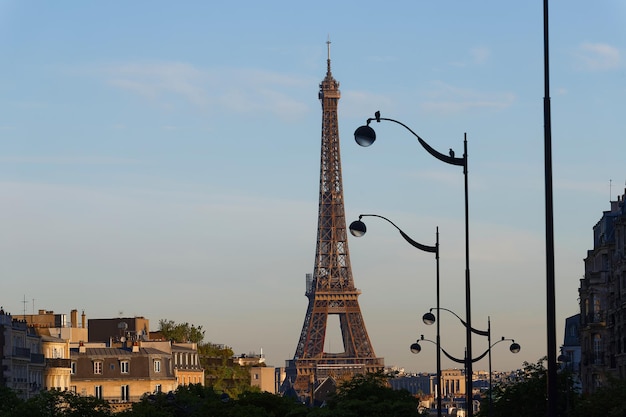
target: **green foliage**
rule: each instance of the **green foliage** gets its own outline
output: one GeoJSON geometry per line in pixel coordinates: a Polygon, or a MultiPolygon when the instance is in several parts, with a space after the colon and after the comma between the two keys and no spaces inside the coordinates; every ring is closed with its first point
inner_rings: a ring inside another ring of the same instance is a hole
{"type": "MultiPolygon", "coordinates": [[[[249,410],[256,409],[263,410],[263,414],[258,414],[268,416],[279,417],[296,416],[299,411],[305,413],[307,409],[304,405],[297,403],[291,398],[280,396],[266,392],[252,392],[248,391],[239,395],[236,402],[236,408],[240,409],[245,408],[249,410]]],[[[236,414],[244,416],[249,414],[236,414]]]]}
{"type": "Polygon", "coordinates": [[[233,357],[234,353],[232,348],[221,345],[218,345],[210,343],[203,344],[198,344],[198,351],[199,355],[206,357],[217,358],[221,358],[228,359],[233,357]]]}
{"type": "Polygon", "coordinates": [[[339,417],[401,417],[419,416],[418,407],[420,401],[405,390],[393,390],[388,383],[388,377],[381,373],[374,373],[363,375],[358,375],[342,383],[335,394],[329,398],[327,407],[312,410],[309,416],[314,417],[330,416],[339,417]]]}
{"type": "Polygon", "coordinates": [[[150,417],[205,416],[220,415],[221,409],[224,407],[219,393],[215,392],[212,387],[205,387],[200,384],[193,384],[178,387],[176,391],[172,393],[159,393],[146,396],[138,403],[133,404],[132,409],[123,413],[117,415],[121,417],[150,417]]]}
{"type": "Polygon", "coordinates": [[[194,342],[198,344],[198,352],[201,366],[205,369],[205,385],[213,387],[216,391],[225,392],[232,397],[235,397],[243,392],[251,390],[249,368],[234,364],[232,359],[234,354],[232,348],[221,345],[209,343],[202,343],[205,332],[201,326],[196,327],[187,323],[177,323],[171,320],[161,319],[159,322],[159,330],[166,339],[181,343],[184,342],[194,342]]]}
{"type": "Polygon", "coordinates": [[[159,330],[167,340],[172,340],[179,343],[184,343],[188,342],[197,343],[201,343],[204,338],[205,331],[202,330],[202,326],[195,327],[194,325],[189,325],[189,323],[180,323],[178,324],[171,320],[160,319],[159,324],[159,330]]]}
{"type": "Polygon", "coordinates": [[[60,391],[52,390],[50,391],[44,391],[33,397],[25,401],[21,401],[10,410],[5,410],[5,406],[0,406],[0,416],[5,417],[108,417],[112,416],[112,412],[108,402],[94,397],[82,397],[70,391],[60,391]]]}
{"type": "MultiPolygon", "coordinates": [[[[477,417],[508,417],[513,415],[517,417],[531,417],[547,415],[547,370],[543,364],[546,359],[544,358],[533,364],[524,361],[524,367],[519,376],[517,381],[509,381],[498,384],[493,387],[492,402],[490,405],[488,394],[483,398],[477,417]]],[[[574,382],[570,372],[562,372],[557,375],[557,388],[558,392],[557,415],[563,417],[570,416],[572,409],[576,406],[578,395],[574,388],[574,382]]]]}
{"type": "Polygon", "coordinates": [[[232,417],[306,417],[306,407],[296,403],[291,399],[268,393],[252,392],[243,393],[235,400],[224,394],[220,394],[211,387],[205,387],[197,385],[181,386],[173,393],[166,394],[161,393],[144,397],[140,403],[134,404],[132,410],[117,415],[121,417],[174,417],[185,416],[192,417],[209,416],[232,417]],[[303,411],[300,415],[295,410],[303,411]]]}
{"type": "Polygon", "coordinates": [[[592,394],[582,398],[573,412],[571,417],[621,417],[626,415],[626,380],[620,379],[609,378],[607,385],[598,389],[592,394]]]}
{"type": "Polygon", "coordinates": [[[12,414],[22,401],[19,399],[14,391],[4,386],[0,386],[0,416],[8,416],[12,414]]]}
{"type": "Polygon", "coordinates": [[[253,390],[250,384],[250,372],[249,367],[243,367],[233,362],[233,352],[231,348],[214,344],[208,343],[197,346],[200,358],[200,362],[205,371],[205,377],[206,385],[211,386],[217,391],[224,392],[234,398],[244,392],[253,390]]]}

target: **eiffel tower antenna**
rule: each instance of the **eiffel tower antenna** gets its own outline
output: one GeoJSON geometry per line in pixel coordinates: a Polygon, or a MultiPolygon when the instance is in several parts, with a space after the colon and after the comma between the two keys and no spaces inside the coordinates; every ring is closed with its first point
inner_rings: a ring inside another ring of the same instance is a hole
{"type": "Polygon", "coordinates": [[[301,400],[312,405],[316,403],[315,391],[328,377],[336,381],[350,378],[355,375],[384,370],[384,359],[376,357],[366,330],[358,301],[359,291],[354,284],[349,256],[342,179],[337,109],[340,97],[339,84],[333,77],[330,70],[330,39],[327,44],[328,52],[327,73],[320,85],[319,98],[322,105],[322,127],[319,202],[316,251],[313,275],[307,275],[306,295],[308,299],[308,306],[300,337],[293,360],[288,361],[286,372],[287,385],[291,384],[301,400]],[[342,339],[342,351],[335,353],[325,352],[324,348],[329,314],[338,316],[342,339]]]}
{"type": "Polygon", "coordinates": [[[331,73],[331,64],[330,47],[331,43],[330,39],[330,35],[328,35],[327,42],[327,75],[330,75],[331,73]]]}

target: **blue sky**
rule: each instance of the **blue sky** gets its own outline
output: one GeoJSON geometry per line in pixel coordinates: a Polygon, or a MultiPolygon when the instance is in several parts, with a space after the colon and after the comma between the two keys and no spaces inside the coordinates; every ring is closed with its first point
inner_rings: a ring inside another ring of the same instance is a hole
{"type": "MultiPolygon", "coordinates": [[[[410,134],[395,124],[376,124],[379,140],[370,149],[356,146],[351,133],[376,111],[407,124],[435,148],[462,154],[463,136],[467,132],[469,156],[472,315],[474,327],[485,327],[490,316],[494,338],[513,337],[523,348],[516,356],[503,347],[494,348],[493,369],[514,369],[545,356],[545,247],[543,121],[543,35],[542,2],[452,1],[401,1],[235,2],[185,1],[36,2],[0,1],[0,185],[2,305],[13,313],[43,309],[69,314],[70,309],[84,310],[89,318],[143,315],[156,327],[160,318],[203,325],[208,341],[230,345],[238,353],[263,350],[272,366],[282,366],[294,353],[306,311],[305,273],[312,272],[316,239],[321,121],[318,87],[326,72],[326,39],[331,38],[332,73],[341,84],[339,119],[347,221],[365,212],[389,217],[414,239],[433,244],[436,226],[440,229],[442,305],[464,315],[463,173],[428,156],[410,134]]],[[[592,227],[626,186],[625,156],[626,6],[621,0],[590,2],[559,0],[550,3],[550,42],[558,341],[560,345],[565,318],[577,313],[577,290],[586,252],[592,246],[592,227]]],[[[407,346],[421,334],[434,339],[434,329],[421,324],[421,315],[434,305],[435,267],[433,258],[406,245],[390,226],[372,219],[366,237],[349,241],[353,272],[368,332],[379,357],[410,370],[434,371],[434,348],[412,356],[407,346]]],[[[452,354],[463,356],[464,331],[454,317],[442,317],[442,346],[452,354]]],[[[330,322],[327,349],[339,346],[338,326],[330,322]]],[[[487,342],[476,337],[473,350],[481,353],[487,342]]],[[[484,359],[474,369],[488,368],[484,359]]]]}

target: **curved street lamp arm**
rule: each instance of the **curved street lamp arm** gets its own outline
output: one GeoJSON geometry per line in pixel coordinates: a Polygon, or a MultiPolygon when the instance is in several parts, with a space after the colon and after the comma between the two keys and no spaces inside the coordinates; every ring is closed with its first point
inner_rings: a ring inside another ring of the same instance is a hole
{"type": "Polygon", "coordinates": [[[459,363],[464,364],[466,363],[465,359],[461,359],[454,357],[447,352],[446,351],[445,349],[441,348],[441,350],[447,358],[448,358],[453,361],[459,363]]]}
{"type": "Polygon", "coordinates": [[[461,158],[456,157],[443,154],[434,149],[415,132],[409,127],[403,123],[397,120],[389,118],[380,118],[380,112],[376,111],[376,117],[367,119],[368,126],[371,121],[376,120],[376,122],[380,122],[381,120],[393,122],[402,126],[410,132],[415,136],[426,151],[436,158],[448,164],[454,165],[461,166],[465,167],[466,163],[466,154],[461,158]]]}
{"type": "Polygon", "coordinates": [[[502,337],[500,340],[498,340],[491,345],[490,348],[492,348],[497,344],[504,341],[508,341],[515,342],[515,340],[514,339],[502,337]]]}
{"type": "MultiPolygon", "coordinates": [[[[448,353],[445,349],[441,348],[440,349],[448,359],[458,363],[465,364],[467,360],[463,359],[457,358],[448,353]]],[[[486,351],[479,356],[471,360],[472,363],[476,362],[482,359],[488,354],[489,350],[488,348],[486,351]]],[[[436,344],[434,341],[427,339],[422,338],[421,340],[430,342],[434,344],[436,344]]]]}
{"type": "MultiPolygon", "coordinates": [[[[474,333],[482,336],[486,336],[486,337],[490,335],[490,331],[488,330],[486,331],[477,329],[470,326],[459,316],[453,311],[446,308],[440,307],[439,306],[439,310],[442,310],[450,312],[452,314],[457,317],[464,327],[468,328],[469,329],[474,333]]],[[[435,310],[438,308],[432,308],[430,310],[436,309],[435,310]]]]}
{"type": "MultiPolygon", "coordinates": [[[[458,363],[464,364],[466,360],[457,358],[448,353],[446,350],[441,347],[438,348],[444,353],[444,355],[447,357],[451,360],[458,363]]],[[[422,334],[419,340],[420,341],[426,341],[436,345],[438,344],[434,341],[426,338],[422,334]]]]}
{"type": "Polygon", "coordinates": [[[490,345],[490,347],[484,352],[480,355],[475,358],[472,359],[472,362],[476,362],[480,360],[486,356],[495,345],[499,343],[504,341],[508,341],[515,342],[514,339],[506,338],[502,337],[501,339],[497,341],[490,345]]]}
{"type": "Polygon", "coordinates": [[[397,225],[387,218],[383,216],[375,214],[359,214],[359,221],[363,217],[377,217],[382,219],[386,221],[396,228],[404,239],[410,244],[415,247],[425,252],[435,253],[438,257],[438,245],[434,246],[430,246],[422,244],[414,240],[401,230],[397,225]]]}
{"type": "Polygon", "coordinates": [[[478,361],[482,359],[490,352],[490,348],[488,349],[480,355],[475,358],[472,359],[472,361],[473,363],[478,361]]]}

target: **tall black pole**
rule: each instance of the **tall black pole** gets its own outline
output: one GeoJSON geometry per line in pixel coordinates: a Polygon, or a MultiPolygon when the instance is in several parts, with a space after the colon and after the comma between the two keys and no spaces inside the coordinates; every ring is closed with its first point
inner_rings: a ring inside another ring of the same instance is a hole
{"type": "Polygon", "coordinates": [[[437,354],[436,359],[437,381],[436,396],[437,394],[437,416],[442,417],[442,406],[441,383],[442,379],[441,358],[440,328],[440,279],[439,256],[439,237],[438,226],[436,232],[436,244],[437,248],[436,257],[436,299],[437,315],[436,344],[437,354]]]}
{"type": "Polygon", "coordinates": [[[472,354],[471,300],[470,283],[469,250],[469,218],[468,183],[468,171],[467,136],[465,133],[464,138],[464,162],[463,166],[464,180],[465,228],[465,256],[466,260],[465,277],[466,307],[466,362],[465,366],[466,370],[466,393],[467,413],[468,417],[473,417],[473,377],[472,354]]]}
{"type": "Polygon", "coordinates": [[[547,379],[547,417],[557,417],[557,362],[556,353],[557,347],[556,338],[555,287],[554,242],[553,217],[552,161],[550,96],[549,81],[549,59],[548,0],[543,0],[544,28],[544,84],[545,88],[544,101],[544,131],[545,165],[545,194],[546,228],[546,284],[547,306],[547,366],[548,370],[547,379]]]}
{"type": "Polygon", "coordinates": [[[492,413],[492,350],[493,345],[491,343],[490,321],[490,317],[488,317],[488,347],[489,345],[488,352],[489,380],[489,395],[488,408],[489,406],[488,413],[488,417],[491,417],[492,413]]]}

